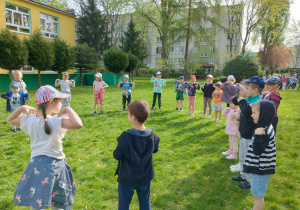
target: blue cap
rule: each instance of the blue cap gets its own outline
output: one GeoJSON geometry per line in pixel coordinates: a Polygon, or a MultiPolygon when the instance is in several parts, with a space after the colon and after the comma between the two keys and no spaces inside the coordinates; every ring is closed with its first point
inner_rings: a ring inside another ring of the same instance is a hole
{"type": "Polygon", "coordinates": [[[11,86],[11,88],[20,88],[20,85],[15,83],[14,82],[11,86]]]}
{"type": "Polygon", "coordinates": [[[129,77],[126,73],[124,76],[124,78],[130,79],[129,78],[129,77]]]}
{"type": "Polygon", "coordinates": [[[178,79],[178,80],[183,79],[185,78],[182,76],[181,75],[178,79]]]}
{"type": "Polygon", "coordinates": [[[260,77],[256,76],[254,76],[252,77],[243,81],[247,82],[245,83],[254,83],[261,88],[264,89],[265,85],[265,81],[260,77]]]}

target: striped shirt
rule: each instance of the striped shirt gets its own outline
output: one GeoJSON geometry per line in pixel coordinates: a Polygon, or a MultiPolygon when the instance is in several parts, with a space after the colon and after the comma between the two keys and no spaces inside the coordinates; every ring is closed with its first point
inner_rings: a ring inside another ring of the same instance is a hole
{"type": "Polygon", "coordinates": [[[276,160],[276,154],[275,137],[275,133],[272,125],[270,125],[270,126],[266,128],[266,135],[254,135],[250,144],[248,148],[246,159],[244,163],[244,172],[246,173],[250,173],[262,175],[269,174],[275,174],[276,160]]]}

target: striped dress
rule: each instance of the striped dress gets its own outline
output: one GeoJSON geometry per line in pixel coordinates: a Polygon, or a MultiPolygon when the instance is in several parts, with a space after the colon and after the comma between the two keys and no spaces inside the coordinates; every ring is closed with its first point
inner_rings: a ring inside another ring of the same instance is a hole
{"type": "Polygon", "coordinates": [[[244,163],[244,172],[247,173],[251,173],[261,175],[271,174],[275,174],[276,160],[276,154],[275,137],[275,133],[272,125],[269,125],[266,129],[266,135],[254,135],[250,144],[248,148],[246,159],[244,163]]]}

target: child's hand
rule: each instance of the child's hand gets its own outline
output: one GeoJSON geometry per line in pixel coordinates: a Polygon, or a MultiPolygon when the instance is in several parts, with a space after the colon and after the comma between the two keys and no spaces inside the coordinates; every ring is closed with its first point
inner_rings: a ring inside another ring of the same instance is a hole
{"type": "Polygon", "coordinates": [[[238,104],[243,98],[241,97],[240,97],[237,99],[238,104]]]}
{"type": "Polygon", "coordinates": [[[13,102],[13,99],[10,99],[10,102],[13,102]]]}
{"type": "Polygon", "coordinates": [[[22,106],[24,111],[27,115],[30,114],[37,114],[37,110],[36,109],[32,107],[27,105],[24,105],[22,106]]]}
{"type": "Polygon", "coordinates": [[[25,99],[25,103],[28,103],[29,102],[28,98],[26,101],[25,99]]]}
{"type": "Polygon", "coordinates": [[[56,79],[56,81],[60,81],[60,79],[56,79]]]}
{"type": "Polygon", "coordinates": [[[60,112],[58,115],[58,117],[62,116],[63,115],[68,115],[68,112],[70,108],[68,107],[64,107],[60,112]]]}
{"type": "Polygon", "coordinates": [[[261,127],[259,129],[258,127],[255,131],[255,134],[258,135],[265,135],[266,133],[265,132],[265,128],[261,127]]]}
{"type": "Polygon", "coordinates": [[[153,79],[156,79],[154,78],[156,77],[152,76],[153,79]]]}

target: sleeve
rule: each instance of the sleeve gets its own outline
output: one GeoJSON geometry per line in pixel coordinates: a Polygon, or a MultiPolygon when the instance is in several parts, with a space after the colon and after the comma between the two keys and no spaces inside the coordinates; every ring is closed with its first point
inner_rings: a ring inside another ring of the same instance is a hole
{"type": "Polygon", "coordinates": [[[150,82],[152,82],[153,84],[154,80],[152,76],[150,82]]]}
{"type": "Polygon", "coordinates": [[[32,115],[23,114],[21,117],[20,122],[20,127],[22,131],[28,135],[30,135],[30,128],[29,130],[30,126],[29,124],[30,120],[30,116],[32,115]]]}
{"type": "Polygon", "coordinates": [[[25,100],[29,100],[30,99],[30,95],[28,93],[24,93],[24,98],[25,100]]]}
{"type": "Polygon", "coordinates": [[[239,108],[240,106],[241,113],[247,116],[251,116],[252,112],[252,108],[247,102],[245,99],[242,99],[239,103],[239,108]]]}
{"type": "Polygon", "coordinates": [[[215,98],[215,90],[212,94],[212,98],[215,98]]]}
{"type": "Polygon", "coordinates": [[[240,97],[236,96],[235,96],[232,101],[233,104],[235,105],[239,105],[238,101],[236,100],[240,97]]]}
{"type": "Polygon", "coordinates": [[[172,82],[175,84],[177,84],[177,80],[176,80],[172,82]]]}
{"type": "Polygon", "coordinates": [[[7,99],[5,100],[10,100],[11,98],[9,96],[9,92],[5,93],[7,94],[3,94],[2,93],[1,98],[7,99]]]}
{"type": "Polygon", "coordinates": [[[222,83],[222,84],[220,88],[222,90],[227,89],[227,86],[228,84],[229,83],[226,82],[222,83]]]}
{"type": "Polygon", "coordinates": [[[118,143],[116,148],[113,153],[113,157],[117,160],[121,160],[125,158],[125,153],[124,155],[121,143],[121,138],[120,138],[122,135],[121,136],[117,138],[118,143]]]}
{"type": "Polygon", "coordinates": [[[200,90],[200,84],[196,84],[196,89],[200,90]]]}
{"type": "Polygon", "coordinates": [[[231,108],[227,107],[223,110],[223,114],[226,118],[227,117],[230,111],[230,109],[231,108]]]}
{"type": "Polygon", "coordinates": [[[130,83],[129,84],[130,84],[130,87],[134,86],[130,83]]]}
{"type": "Polygon", "coordinates": [[[205,93],[205,86],[200,89],[205,93]]]}
{"type": "Polygon", "coordinates": [[[124,83],[121,83],[120,86],[120,87],[124,87],[123,86],[124,83]]]}
{"type": "Polygon", "coordinates": [[[55,132],[59,135],[59,137],[61,140],[65,135],[67,133],[67,129],[63,128],[62,127],[62,118],[63,120],[66,115],[61,115],[63,116],[58,117],[58,115],[54,115],[56,116],[51,117],[55,119],[54,124],[54,126],[50,127],[53,129],[52,127],[53,127],[56,129],[52,131],[55,132]]]}
{"type": "Polygon", "coordinates": [[[163,80],[163,86],[166,86],[166,82],[167,81],[163,80]]]}
{"type": "Polygon", "coordinates": [[[154,148],[153,153],[157,153],[159,148],[160,138],[159,136],[155,135],[154,146],[154,148]]]}
{"type": "Polygon", "coordinates": [[[253,146],[253,153],[258,156],[262,154],[265,150],[267,144],[269,140],[269,136],[267,135],[254,135],[253,146]]]}
{"type": "Polygon", "coordinates": [[[93,87],[95,84],[95,80],[93,83],[93,87]]]}

